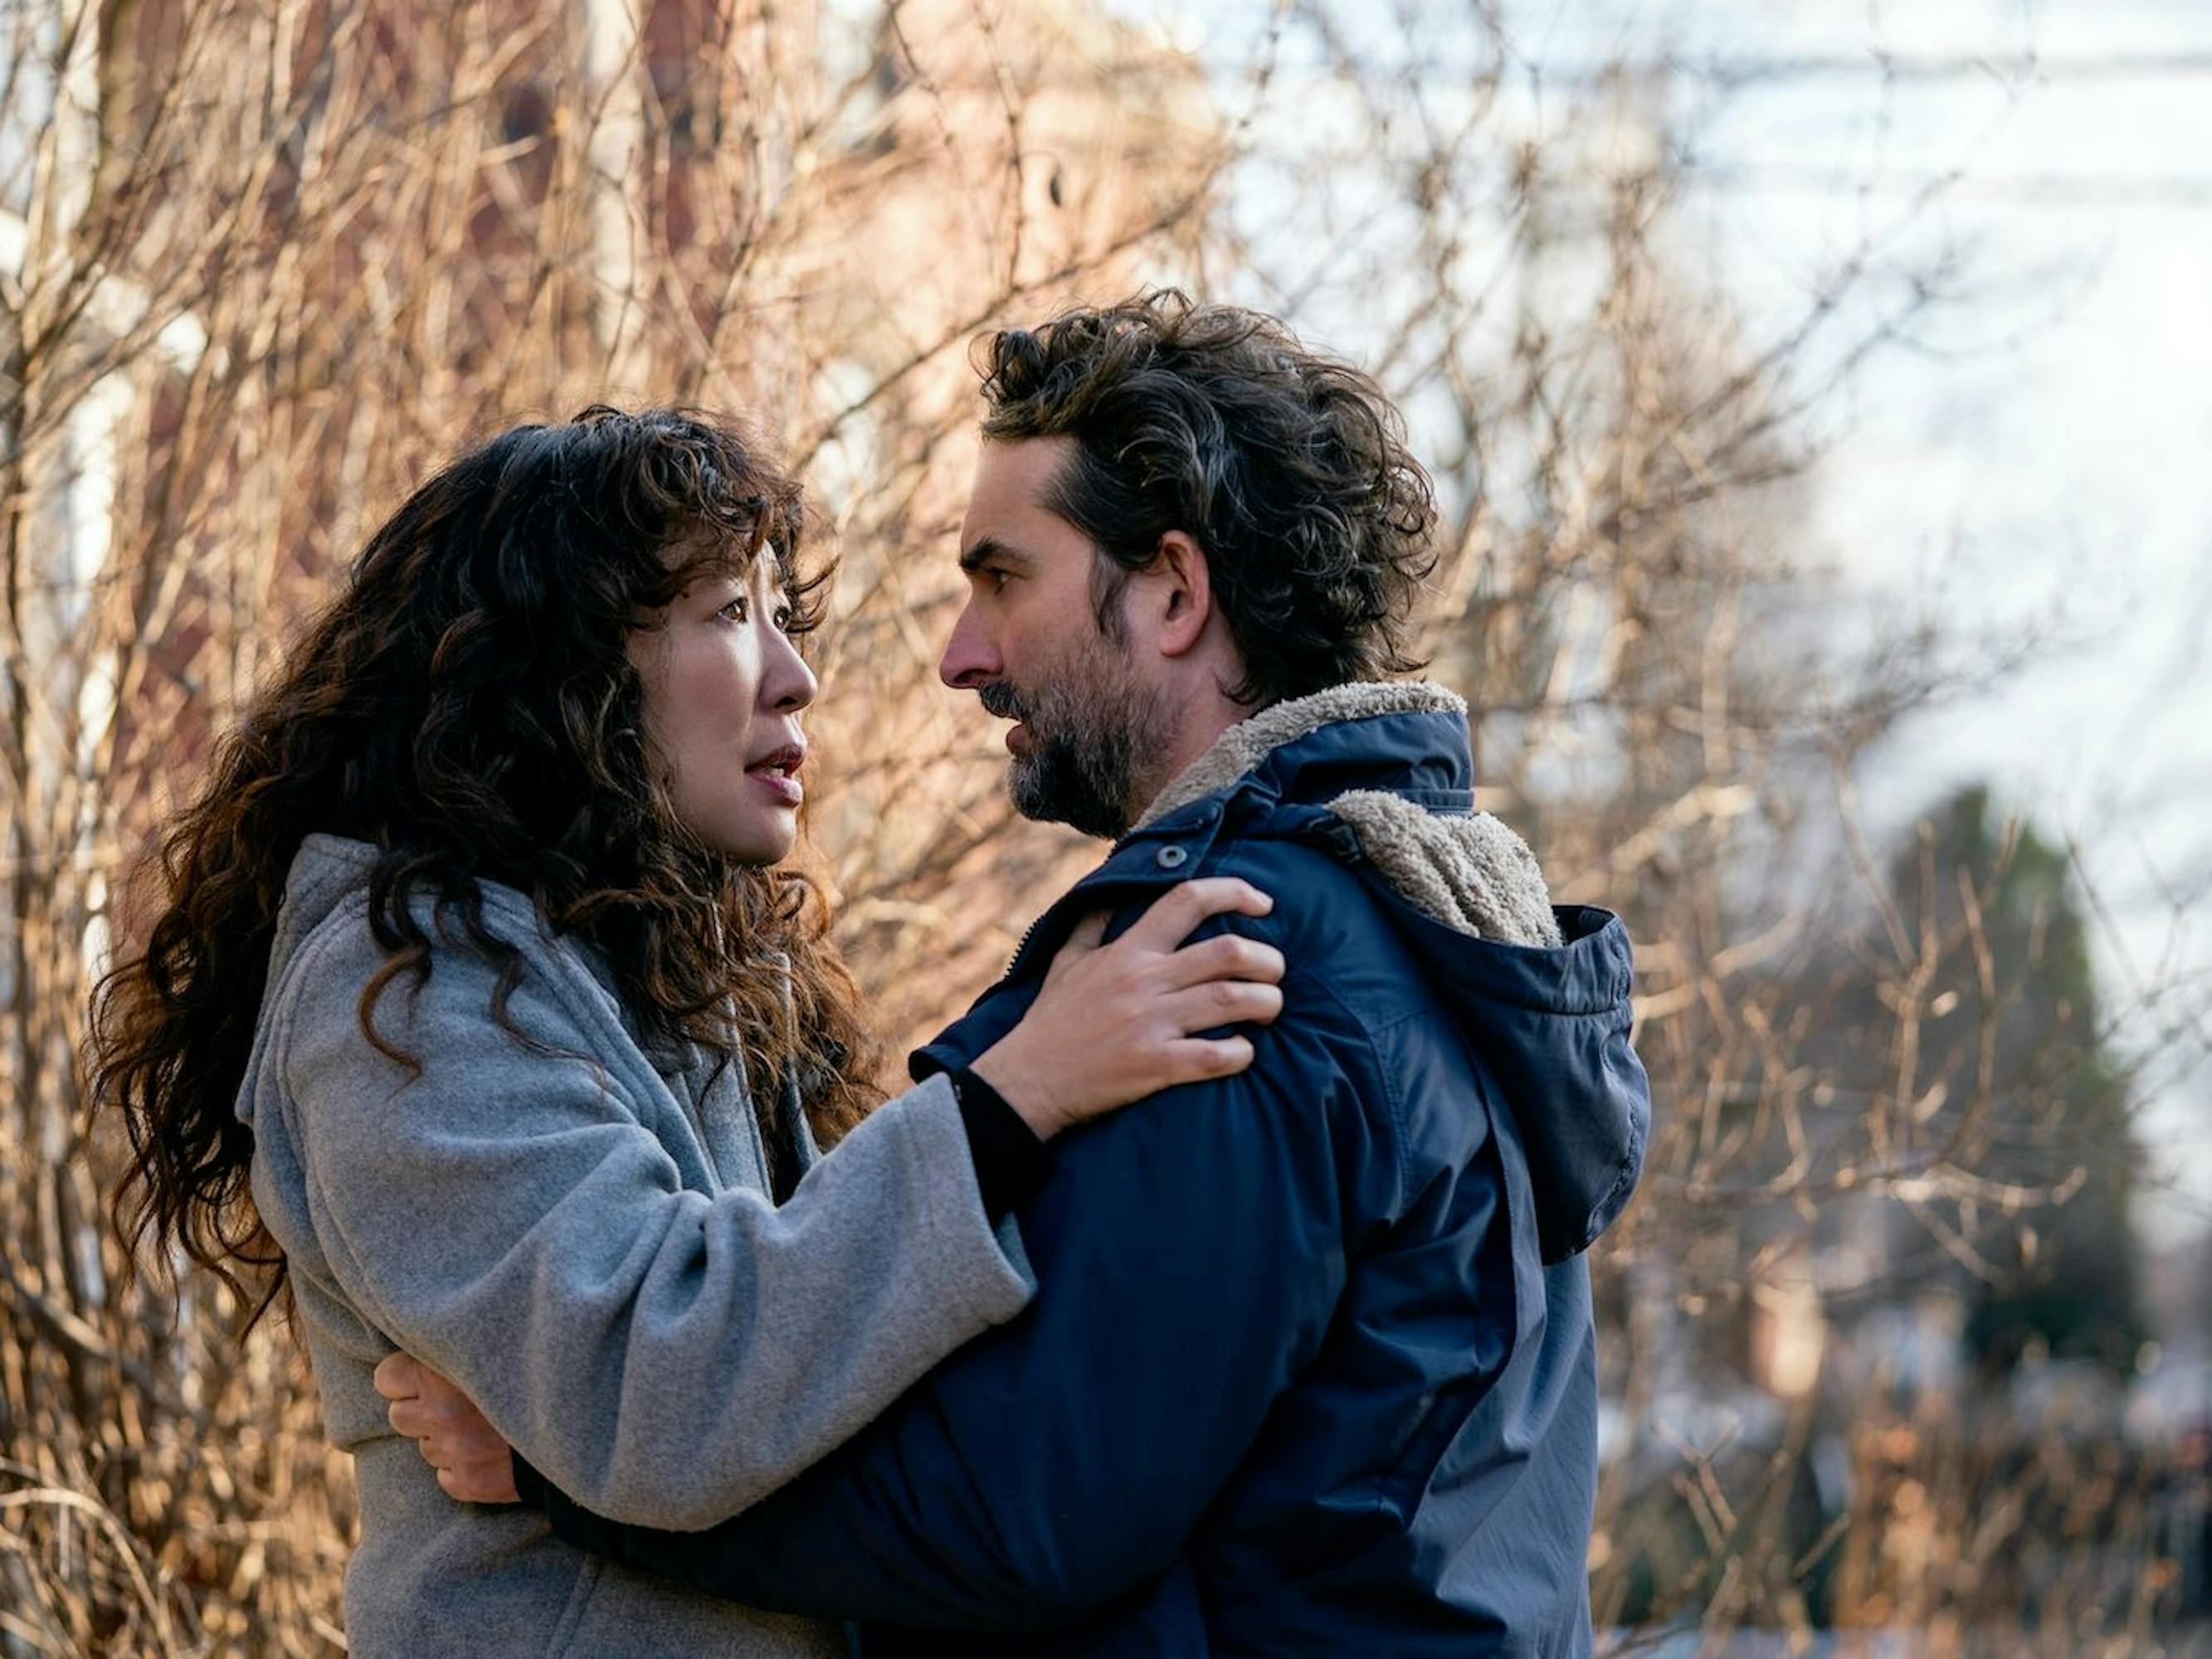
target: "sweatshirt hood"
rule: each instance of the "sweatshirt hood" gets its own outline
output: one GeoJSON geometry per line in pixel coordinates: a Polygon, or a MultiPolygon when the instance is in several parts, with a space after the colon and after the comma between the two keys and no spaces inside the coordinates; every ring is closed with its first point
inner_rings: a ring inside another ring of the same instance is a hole
{"type": "Polygon", "coordinates": [[[1138,828],[1170,821],[1203,799],[1242,796],[1249,833],[1282,834],[1320,846],[1360,874],[1382,902],[1466,1041],[1502,1088],[1528,1156],[1542,1259],[1557,1262],[1589,1247],[1626,1206],[1641,1168],[1650,1112],[1645,1074],[1630,1044],[1632,966],[1630,944],[1620,919],[1595,907],[1553,907],[1534,853],[1504,822],[1472,809],[1472,773],[1464,702],[1440,686],[1411,682],[1344,685],[1269,708],[1230,730],[1154,801],[1138,828]]]}
{"type": "Polygon", "coordinates": [[[319,831],[306,835],[288,870],[283,896],[271,945],[269,984],[276,984],[300,945],[350,895],[368,887],[380,854],[372,843],[319,831]]]}

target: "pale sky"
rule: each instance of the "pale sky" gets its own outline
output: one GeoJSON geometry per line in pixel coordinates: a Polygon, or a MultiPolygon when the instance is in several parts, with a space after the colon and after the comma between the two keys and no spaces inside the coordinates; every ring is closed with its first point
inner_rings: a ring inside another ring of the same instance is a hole
{"type": "MultiPolygon", "coordinates": [[[[1985,776],[2046,832],[2072,837],[2115,924],[2100,958],[2110,991],[2171,971],[2196,975],[2200,1021],[2212,958],[2212,496],[2203,468],[2212,429],[2212,6],[2175,0],[2102,0],[2028,6],[1952,0],[1908,6],[1768,8],[1717,0],[1679,0],[1641,15],[1674,19],[1682,54],[1986,56],[1993,70],[1948,81],[1840,76],[1736,91],[1697,127],[1697,151],[1717,175],[1701,205],[1709,272],[1751,312],[1784,315],[1824,261],[1907,207],[1926,181],[1956,172],[1911,240],[1962,247],[1975,295],[1915,349],[1877,356],[1862,379],[1814,495],[1826,550],[1864,587],[1973,623],[2044,618],[2063,641],[1999,694],[1921,720],[1877,764],[1871,782],[1909,810],[1952,781],[1985,776]]],[[[2154,1073],[2142,1124],[2154,1176],[2172,1185],[2142,1218],[2154,1243],[2203,1229],[2212,1211],[2212,1085],[2199,1024],[2194,1069],[2154,1073]]]]}
{"type": "MultiPolygon", "coordinates": [[[[2195,1068],[2165,1067],[2148,1079],[2142,1128],[2154,1179],[2168,1189],[2142,1216],[2148,1239],[2166,1243],[2212,1223],[2212,1066],[2203,1060],[2212,939],[2212,494],[2200,469],[2212,440],[2212,9],[2208,0],[1912,0],[1912,3],[1773,5],[1747,0],[1503,0],[1518,52],[1555,78],[1618,56],[1682,64],[1674,114],[1694,186],[1680,222],[1686,266],[1734,302],[1754,342],[1789,326],[1832,264],[1877,233],[1899,272],[1948,247],[1960,253],[1966,290],[1920,337],[1870,360],[1824,420],[1807,547],[1881,606],[1929,608],[1971,630],[2034,620],[2058,640],[1998,694],[1920,720],[1870,769],[1867,793],[1899,827],[1956,781],[1987,778],[2048,836],[2075,838],[2114,925],[2100,954],[2109,996],[2124,1002],[2130,979],[2195,975],[2195,1068]],[[1712,67],[1779,59],[1790,71],[1734,84],[1712,67]],[[1910,72],[1929,60],[1984,59],[1961,74],[1910,72]],[[1884,55],[1909,71],[1884,76],[1884,55]]],[[[1265,28],[1265,0],[1217,0],[1203,8],[1120,0],[1204,53],[1233,87],[1265,28]]],[[[1448,0],[1403,0],[1437,19],[1431,61],[1449,64],[1467,11],[1448,0]]]]}

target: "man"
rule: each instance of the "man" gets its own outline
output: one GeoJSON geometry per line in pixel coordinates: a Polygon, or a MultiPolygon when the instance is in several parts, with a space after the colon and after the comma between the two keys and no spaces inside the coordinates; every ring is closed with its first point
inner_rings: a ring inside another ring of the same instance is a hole
{"type": "MultiPolygon", "coordinates": [[[[1431,562],[1430,489],[1378,387],[1255,313],[1159,295],[997,335],[988,352],[984,441],[959,556],[971,590],[940,671],[1012,726],[1010,786],[1021,811],[1116,839],[1107,860],[1040,918],[1004,980],[913,1060],[916,1073],[962,1067],[1015,1022],[1078,919],[1103,906],[1125,921],[1164,889],[1202,873],[1241,875],[1277,899],[1268,918],[1237,924],[1285,954],[1285,1008],[1242,1076],[1172,1091],[1056,1144],[1045,1180],[1016,1211],[1040,1289],[1027,1313],[959,1352],[845,1447],[763,1504],[704,1534],[663,1534],[597,1520],[520,1470],[520,1484],[572,1542],[759,1607],[860,1620],[867,1655],[1583,1655],[1591,1645],[1584,1563],[1595,1483],[1596,1389],[1585,1248],[1620,1209],[1639,1170],[1649,1105],[1629,1039],[1629,950],[1619,921],[1596,909],[1551,908],[1527,848],[1473,805],[1464,705],[1433,685],[1401,682],[1411,610],[1431,562]]],[[[393,1420],[467,1455],[431,1384],[393,1420]]]]}

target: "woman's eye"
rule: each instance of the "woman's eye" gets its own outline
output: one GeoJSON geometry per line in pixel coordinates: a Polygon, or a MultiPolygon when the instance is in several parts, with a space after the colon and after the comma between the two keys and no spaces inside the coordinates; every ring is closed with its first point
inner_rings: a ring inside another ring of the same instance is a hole
{"type": "Polygon", "coordinates": [[[788,607],[779,608],[774,614],[773,623],[777,632],[787,632],[793,617],[793,611],[788,607]]]}
{"type": "Polygon", "coordinates": [[[717,614],[736,623],[744,623],[749,616],[749,600],[745,596],[740,595],[732,599],[721,608],[717,614]]]}

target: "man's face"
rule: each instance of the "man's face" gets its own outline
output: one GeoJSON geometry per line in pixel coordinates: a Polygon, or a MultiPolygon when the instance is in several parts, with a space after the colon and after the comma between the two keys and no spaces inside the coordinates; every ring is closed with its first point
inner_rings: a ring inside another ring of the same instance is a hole
{"type": "Polygon", "coordinates": [[[1127,830],[1158,787],[1174,727],[1160,685],[1146,675],[1122,630],[1101,630],[1091,584],[1098,555],[1087,536],[1045,505],[1060,469],[1073,459],[1073,439],[1042,438],[983,442],[959,546],[970,592],[940,662],[940,678],[953,689],[976,690],[990,714],[1017,721],[1006,739],[1012,757],[1008,786],[1017,810],[1035,820],[1064,822],[1086,834],[1110,838],[1127,830]]]}

